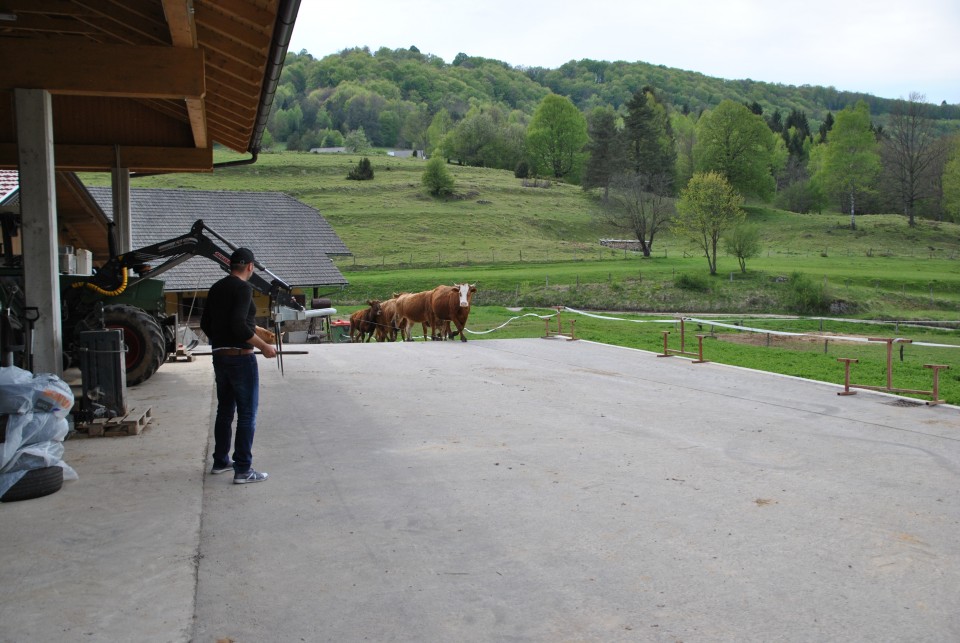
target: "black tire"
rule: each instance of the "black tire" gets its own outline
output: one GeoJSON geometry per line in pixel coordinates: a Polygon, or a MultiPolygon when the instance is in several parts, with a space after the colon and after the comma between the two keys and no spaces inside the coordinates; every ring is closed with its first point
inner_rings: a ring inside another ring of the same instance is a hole
{"type": "Polygon", "coordinates": [[[0,498],[0,502],[13,502],[46,496],[56,492],[63,486],[63,469],[59,466],[52,466],[30,470],[0,498]]]}
{"type": "Polygon", "coordinates": [[[106,328],[122,329],[124,335],[126,380],[129,386],[137,385],[149,379],[163,363],[166,357],[164,332],[155,319],[144,311],[133,306],[119,304],[106,306],[102,309],[106,328]]]}

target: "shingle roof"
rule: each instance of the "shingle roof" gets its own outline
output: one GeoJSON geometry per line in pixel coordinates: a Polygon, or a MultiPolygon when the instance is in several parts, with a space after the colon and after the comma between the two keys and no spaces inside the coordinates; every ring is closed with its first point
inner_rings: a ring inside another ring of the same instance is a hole
{"type": "MultiPolygon", "coordinates": [[[[268,192],[206,191],[137,188],[130,191],[133,247],[139,248],[186,234],[197,219],[235,245],[248,247],[254,251],[257,261],[291,286],[300,287],[347,285],[347,281],[327,256],[351,253],[323,217],[314,209],[282,193],[268,192]]],[[[225,274],[214,262],[202,257],[194,257],[162,274],[169,292],[206,290],[225,274]]],[[[89,187],[89,192],[108,216],[113,212],[111,188],[89,187]]]]}
{"type": "Polygon", "coordinates": [[[4,202],[11,193],[18,191],[19,185],[19,174],[17,170],[0,170],[0,204],[3,204],[4,202]]]}

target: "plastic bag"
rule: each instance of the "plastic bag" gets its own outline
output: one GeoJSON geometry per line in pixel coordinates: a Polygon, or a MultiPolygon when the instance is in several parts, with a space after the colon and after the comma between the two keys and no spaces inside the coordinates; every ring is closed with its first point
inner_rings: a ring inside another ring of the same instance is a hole
{"type": "Polygon", "coordinates": [[[74,396],[70,386],[54,374],[42,373],[35,376],[30,372],[14,366],[0,367],[0,414],[23,414],[32,410],[52,413],[62,418],[68,414],[74,403],[74,396]]]}
{"type": "Polygon", "coordinates": [[[32,373],[14,366],[0,367],[0,413],[7,414],[15,414],[26,413],[31,409],[33,401],[32,373]]]}
{"type": "Polygon", "coordinates": [[[6,422],[5,441],[0,443],[0,470],[3,470],[21,448],[42,442],[55,441],[62,442],[69,430],[69,425],[67,420],[50,413],[27,413],[22,415],[8,415],[0,418],[0,422],[6,422]]]}

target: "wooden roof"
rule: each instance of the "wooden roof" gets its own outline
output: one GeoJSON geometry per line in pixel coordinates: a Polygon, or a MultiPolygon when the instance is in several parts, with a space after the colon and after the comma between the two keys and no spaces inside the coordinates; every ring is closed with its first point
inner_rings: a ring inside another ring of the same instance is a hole
{"type": "Polygon", "coordinates": [[[57,170],[106,171],[119,166],[138,172],[211,171],[214,142],[239,152],[257,154],[300,0],[0,0],[0,97],[0,169],[18,166],[13,89],[46,89],[52,94],[55,159],[57,170]]]}

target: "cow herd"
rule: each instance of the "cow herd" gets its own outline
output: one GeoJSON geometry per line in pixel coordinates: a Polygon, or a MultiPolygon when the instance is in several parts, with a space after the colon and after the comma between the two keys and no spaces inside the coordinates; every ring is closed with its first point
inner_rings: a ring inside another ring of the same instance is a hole
{"type": "Polygon", "coordinates": [[[350,317],[350,337],[352,342],[367,342],[372,337],[379,341],[395,341],[399,335],[404,341],[411,341],[411,328],[417,324],[421,324],[424,340],[428,338],[442,340],[459,336],[462,341],[467,341],[464,330],[469,313],[473,295],[476,291],[476,285],[465,284],[439,285],[435,289],[413,293],[400,293],[383,302],[375,299],[367,301],[368,307],[352,313],[350,317]],[[456,326],[456,331],[451,332],[451,323],[456,326]]]}

